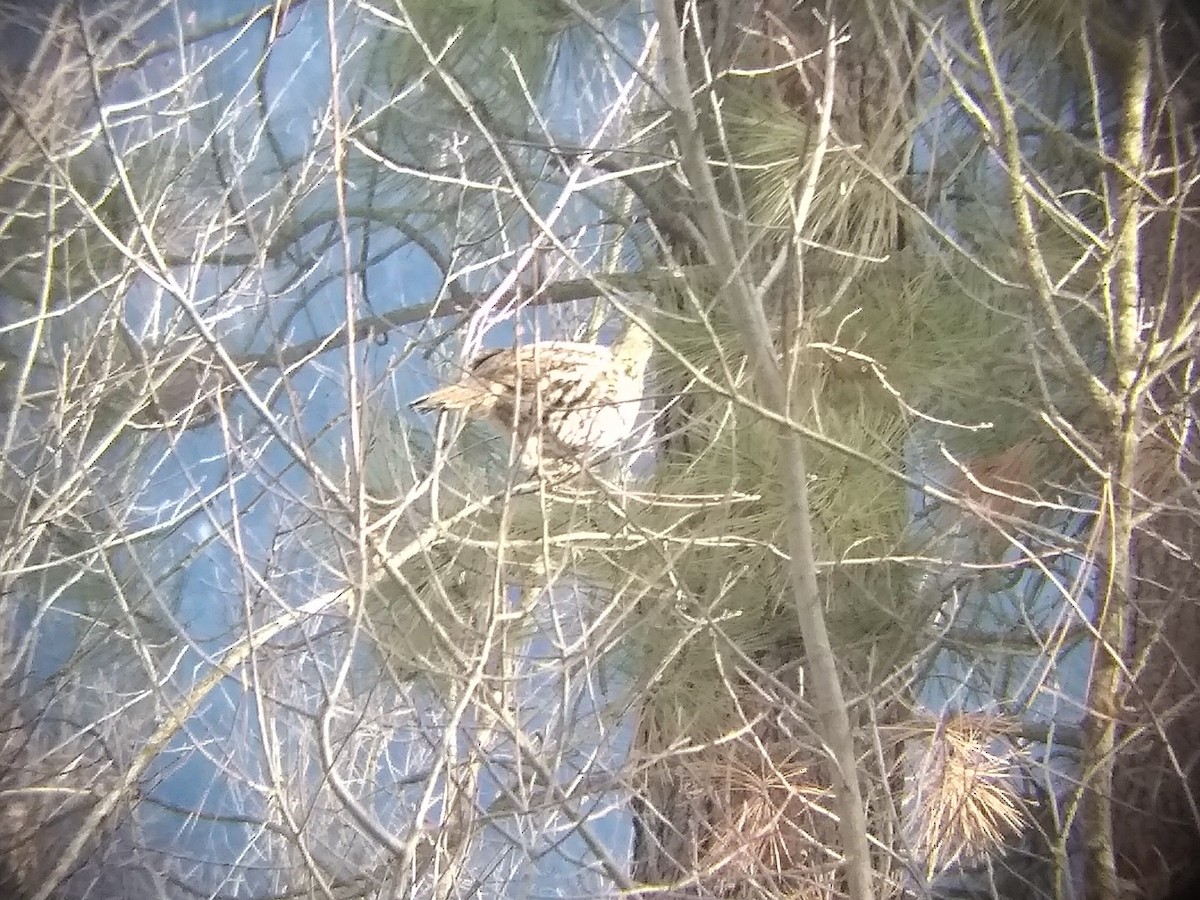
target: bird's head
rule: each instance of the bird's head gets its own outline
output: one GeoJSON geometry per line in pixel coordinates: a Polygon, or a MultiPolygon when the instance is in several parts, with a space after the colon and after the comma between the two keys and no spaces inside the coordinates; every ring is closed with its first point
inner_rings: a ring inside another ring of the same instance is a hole
{"type": "MultiPolygon", "coordinates": [[[[620,333],[611,348],[614,360],[633,377],[639,379],[643,376],[654,347],[654,342],[650,333],[633,318],[627,318],[620,333]]],[[[640,311],[636,314],[638,319],[646,320],[640,311]]]]}

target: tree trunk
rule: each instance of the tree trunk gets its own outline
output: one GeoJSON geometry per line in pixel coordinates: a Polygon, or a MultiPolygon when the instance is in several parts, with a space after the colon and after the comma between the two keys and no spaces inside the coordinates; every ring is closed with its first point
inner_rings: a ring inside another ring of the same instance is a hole
{"type": "MultiPolygon", "coordinates": [[[[1187,370],[1198,362],[1195,357],[1176,366],[1155,384],[1137,484],[1147,517],[1135,535],[1133,550],[1135,581],[1131,688],[1127,694],[1113,777],[1113,833],[1118,872],[1146,897],[1160,897],[1181,878],[1200,870],[1200,563],[1200,514],[1194,493],[1198,474],[1194,375],[1187,370]]],[[[1154,132],[1155,165],[1173,170],[1150,181],[1153,192],[1167,203],[1147,206],[1153,213],[1143,225],[1141,236],[1141,284],[1144,307],[1162,323],[1155,334],[1167,337],[1196,327],[1194,306],[1200,290],[1200,191],[1195,138],[1198,93],[1194,57],[1199,35],[1185,3],[1172,3],[1164,9],[1159,115],[1154,132]]]]}

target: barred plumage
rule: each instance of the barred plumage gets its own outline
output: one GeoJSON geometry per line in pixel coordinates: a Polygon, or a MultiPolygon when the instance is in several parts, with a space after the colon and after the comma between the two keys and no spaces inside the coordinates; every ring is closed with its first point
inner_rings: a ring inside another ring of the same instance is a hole
{"type": "Polygon", "coordinates": [[[422,411],[456,410],[492,422],[507,434],[516,435],[522,466],[539,470],[546,458],[581,461],[616,449],[632,434],[643,395],[645,371],[653,345],[647,332],[631,322],[612,346],[562,341],[544,341],[512,348],[487,351],[471,362],[466,377],[415,400],[411,406],[422,411]]]}

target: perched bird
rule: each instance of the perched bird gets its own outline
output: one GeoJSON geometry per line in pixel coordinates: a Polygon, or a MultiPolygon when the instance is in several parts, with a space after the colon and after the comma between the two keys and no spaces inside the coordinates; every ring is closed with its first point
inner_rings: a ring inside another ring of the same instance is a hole
{"type": "Polygon", "coordinates": [[[421,411],[461,411],[470,416],[488,420],[516,439],[522,466],[539,472],[547,460],[585,461],[618,448],[632,433],[644,391],[645,370],[653,347],[649,333],[630,320],[613,346],[563,341],[542,341],[511,348],[490,350],[473,359],[464,378],[413,401],[412,407],[421,411]]]}

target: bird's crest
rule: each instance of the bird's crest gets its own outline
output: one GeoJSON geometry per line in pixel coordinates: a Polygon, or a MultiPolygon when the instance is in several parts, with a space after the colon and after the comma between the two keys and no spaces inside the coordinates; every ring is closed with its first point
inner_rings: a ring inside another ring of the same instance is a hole
{"type": "Polygon", "coordinates": [[[619,367],[633,377],[639,378],[643,375],[653,350],[653,339],[648,331],[631,318],[626,322],[610,349],[614,360],[619,367]]]}

